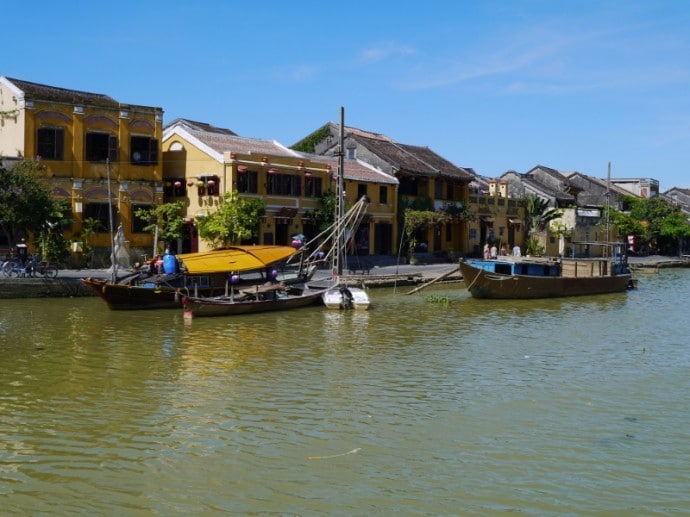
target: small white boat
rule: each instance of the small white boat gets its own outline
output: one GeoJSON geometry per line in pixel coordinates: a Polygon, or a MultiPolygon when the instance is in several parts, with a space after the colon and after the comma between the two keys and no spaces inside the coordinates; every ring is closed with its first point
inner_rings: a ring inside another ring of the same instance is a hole
{"type": "Polygon", "coordinates": [[[370,300],[368,294],[364,289],[356,287],[351,287],[344,285],[340,285],[332,288],[323,293],[322,298],[324,305],[329,309],[343,309],[368,310],[370,304],[370,300]]]}
{"type": "Polygon", "coordinates": [[[345,213],[344,206],[344,154],[343,150],[344,136],[344,108],[340,109],[340,129],[338,154],[339,158],[336,182],[335,227],[333,237],[332,259],[334,287],[327,290],[322,296],[323,303],[329,309],[345,309],[368,310],[370,303],[368,293],[362,288],[348,286],[339,281],[342,277],[343,272],[346,268],[346,235],[355,235],[355,229],[360,222],[362,213],[366,210],[366,196],[362,196],[357,203],[345,213]]]}

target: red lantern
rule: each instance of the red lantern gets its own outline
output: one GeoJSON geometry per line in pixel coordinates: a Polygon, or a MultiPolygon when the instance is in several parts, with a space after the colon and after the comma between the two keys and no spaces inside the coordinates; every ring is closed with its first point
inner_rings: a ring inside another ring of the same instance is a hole
{"type": "Polygon", "coordinates": [[[278,173],[278,169],[274,168],[270,168],[267,172],[272,175],[276,174],[278,173]]]}
{"type": "Polygon", "coordinates": [[[209,187],[211,187],[215,186],[216,182],[213,180],[209,180],[207,183],[209,187]]]}
{"type": "Polygon", "coordinates": [[[188,187],[192,187],[194,184],[194,182],[190,181],[188,181],[187,184],[188,187]]]}
{"type": "Polygon", "coordinates": [[[174,183],[174,187],[178,188],[182,186],[182,183],[179,181],[175,181],[174,183]]]}
{"type": "Polygon", "coordinates": [[[237,168],[237,172],[241,174],[246,173],[248,169],[249,168],[245,165],[239,165],[237,168]]]}

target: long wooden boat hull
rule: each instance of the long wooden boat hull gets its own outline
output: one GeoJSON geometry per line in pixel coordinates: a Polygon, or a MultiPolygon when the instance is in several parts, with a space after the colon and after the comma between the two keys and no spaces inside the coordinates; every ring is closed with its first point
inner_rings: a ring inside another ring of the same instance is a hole
{"type": "Polygon", "coordinates": [[[632,274],[621,274],[606,276],[580,277],[509,275],[494,273],[475,267],[465,262],[460,262],[460,270],[464,281],[471,295],[475,298],[500,299],[529,299],[580,296],[622,292],[632,287],[632,274]]]}
{"type": "Polygon", "coordinates": [[[211,298],[185,296],[182,300],[186,317],[204,317],[227,316],[288,310],[311,306],[321,302],[323,290],[312,290],[307,288],[301,294],[289,295],[283,298],[243,300],[233,301],[223,297],[211,298]]]}
{"type": "MultiPolygon", "coordinates": [[[[87,277],[80,280],[105,302],[111,310],[179,309],[182,305],[181,300],[181,295],[190,295],[202,297],[211,297],[224,295],[226,291],[224,274],[208,275],[208,282],[205,287],[194,286],[189,279],[185,283],[182,278],[176,280],[188,285],[187,287],[175,287],[175,284],[150,282],[144,281],[137,283],[113,283],[103,279],[87,277]]],[[[287,285],[307,281],[313,276],[316,268],[309,268],[306,273],[294,272],[279,272],[276,279],[287,285]]],[[[253,285],[259,282],[266,281],[264,277],[250,274],[245,276],[238,287],[247,284],[253,285]]]]}
{"type": "MultiPolygon", "coordinates": [[[[90,277],[81,279],[82,283],[87,286],[107,304],[111,310],[144,310],[167,309],[178,309],[182,307],[181,296],[187,292],[185,290],[164,286],[151,287],[139,285],[114,284],[105,280],[90,277]]],[[[201,288],[197,291],[199,295],[208,296],[216,296],[224,293],[225,287],[211,287],[207,288],[201,288]]]]}

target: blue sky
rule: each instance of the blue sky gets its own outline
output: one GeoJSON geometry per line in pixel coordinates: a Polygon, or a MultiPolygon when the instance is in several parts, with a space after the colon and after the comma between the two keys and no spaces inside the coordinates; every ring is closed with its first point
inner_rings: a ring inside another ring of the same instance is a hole
{"type": "Polygon", "coordinates": [[[543,0],[325,2],[172,0],[39,2],[3,4],[3,52],[0,75],[62,87],[111,95],[119,102],[162,107],[166,124],[179,116],[228,128],[243,136],[273,139],[290,146],[328,121],[338,122],[340,106],[344,106],[346,125],[385,134],[401,143],[427,146],[456,164],[493,178],[509,170],[524,172],[539,164],[563,171],[576,171],[605,178],[610,161],[612,178],[646,177],[659,180],[662,192],[673,187],[690,188],[690,2],[661,0],[589,1],[543,0]]]}

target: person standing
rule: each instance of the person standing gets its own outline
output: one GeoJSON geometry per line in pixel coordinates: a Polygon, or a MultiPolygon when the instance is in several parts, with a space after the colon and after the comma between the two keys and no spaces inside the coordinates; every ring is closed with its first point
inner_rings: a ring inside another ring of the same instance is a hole
{"type": "Polygon", "coordinates": [[[490,253],[491,259],[497,259],[498,253],[498,251],[496,246],[495,244],[491,246],[490,253]]]}

